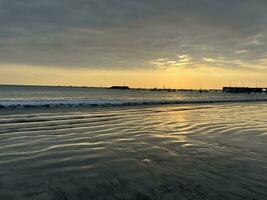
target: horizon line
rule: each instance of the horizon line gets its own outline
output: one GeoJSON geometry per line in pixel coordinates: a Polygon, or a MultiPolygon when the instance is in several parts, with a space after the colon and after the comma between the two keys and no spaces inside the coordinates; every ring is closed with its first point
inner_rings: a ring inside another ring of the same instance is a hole
{"type": "MultiPolygon", "coordinates": [[[[102,85],[96,86],[92,86],[74,85],[45,85],[39,84],[35,85],[27,84],[0,84],[0,86],[4,86],[6,87],[11,86],[28,87],[64,87],[81,88],[103,88],[103,89],[112,87],[113,86],[128,86],[128,85],[116,85],[100,86],[102,85]]],[[[129,86],[129,89],[161,89],[166,90],[170,89],[175,90],[222,90],[223,87],[227,87],[228,86],[224,86],[220,88],[180,88],[162,87],[131,87],[129,86]]]]}

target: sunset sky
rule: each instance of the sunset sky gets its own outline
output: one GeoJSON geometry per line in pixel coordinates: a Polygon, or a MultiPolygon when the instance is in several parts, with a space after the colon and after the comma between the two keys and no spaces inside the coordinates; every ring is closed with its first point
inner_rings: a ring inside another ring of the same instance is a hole
{"type": "Polygon", "coordinates": [[[132,87],[160,87],[164,86],[175,88],[220,88],[225,85],[246,86],[267,86],[267,0],[261,0],[0,0],[0,84],[62,85],[91,86],[105,86],[126,84],[132,87]]]}

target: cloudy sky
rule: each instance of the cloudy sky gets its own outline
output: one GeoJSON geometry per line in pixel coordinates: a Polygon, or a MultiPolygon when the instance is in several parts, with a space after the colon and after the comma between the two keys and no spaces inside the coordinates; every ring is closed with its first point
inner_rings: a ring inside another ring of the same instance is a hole
{"type": "Polygon", "coordinates": [[[219,88],[224,85],[267,85],[267,0],[262,0],[0,0],[0,84],[79,85],[85,85],[89,86],[121,84],[124,82],[133,87],[159,87],[164,84],[170,87],[181,88],[219,88]]]}

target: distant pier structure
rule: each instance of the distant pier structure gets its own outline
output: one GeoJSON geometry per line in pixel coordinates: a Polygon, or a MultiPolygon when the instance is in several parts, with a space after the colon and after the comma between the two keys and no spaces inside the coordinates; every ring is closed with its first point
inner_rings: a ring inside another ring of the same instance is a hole
{"type": "Polygon", "coordinates": [[[110,89],[114,89],[127,90],[131,88],[128,86],[111,86],[110,89]]]}
{"type": "Polygon", "coordinates": [[[267,93],[267,88],[251,87],[223,87],[223,92],[234,93],[267,93]]]}

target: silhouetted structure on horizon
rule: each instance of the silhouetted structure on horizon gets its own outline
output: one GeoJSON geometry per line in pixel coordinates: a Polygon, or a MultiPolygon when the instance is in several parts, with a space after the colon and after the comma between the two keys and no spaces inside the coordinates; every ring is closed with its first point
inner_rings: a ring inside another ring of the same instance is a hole
{"type": "Polygon", "coordinates": [[[128,86],[111,86],[110,89],[119,89],[126,90],[131,88],[128,86]]]}
{"type": "Polygon", "coordinates": [[[250,87],[223,87],[223,92],[234,93],[267,93],[267,88],[250,87]]]}

